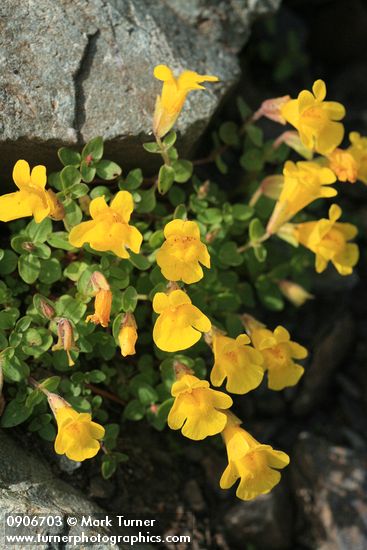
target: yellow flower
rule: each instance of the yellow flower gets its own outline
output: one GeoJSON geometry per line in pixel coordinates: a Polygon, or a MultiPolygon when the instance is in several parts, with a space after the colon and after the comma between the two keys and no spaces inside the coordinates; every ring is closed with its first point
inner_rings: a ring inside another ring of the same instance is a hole
{"type": "Polygon", "coordinates": [[[329,208],[329,219],[322,219],[318,221],[298,224],[296,228],[296,235],[299,242],[316,254],[315,263],[316,272],[320,273],[325,270],[330,260],[335,267],[340,275],[350,275],[359,258],[359,250],[357,244],[347,242],[357,235],[357,229],[354,225],[347,223],[340,223],[336,221],[342,216],[342,210],[338,205],[334,204],[329,208]]]}
{"type": "Polygon", "coordinates": [[[363,137],[357,132],[350,132],[349,137],[351,144],[347,151],[352,155],[354,159],[357,164],[357,179],[367,184],[367,137],[363,137]]]}
{"type": "Polygon", "coordinates": [[[358,165],[352,154],[347,150],[343,150],[337,147],[328,157],[328,166],[334,173],[339,181],[344,182],[349,181],[347,182],[353,183],[357,180],[358,170],[358,165]]]}
{"type": "Polygon", "coordinates": [[[156,293],[153,300],[153,308],[156,313],[160,314],[155,323],[153,331],[153,339],[158,348],[164,351],[173,352],[186,349],[192,346],[201,339],[201,332],[208,332],[211,328],[211,322],[198,308],[194,306],[186,293],[181,290],[174,290],[168,294],[160,292],[156,293]]]}
{"type": "Polygon", "coordinates": [[[177,430],[182,428],[182,434],[187,437],[194,440],[201,440],[207,437],[221,432],[225,427],[227,420],[227,416],[222,411],[232,406],[232,400],[228,395],[210,388],[208,382],[189,374],[184,374],[173,384],[171,392],[175,400],[168,416],[168,424],[171,429],[177,430]]]}
{"type": "Polygon", "coordinates": [[[255,348],[262,354],[264,361],[263,366],[264,370],[268,371],[268,388],[274,390],[279,390],[296,385],[304,372],[304,368],[293,361],[293,359],[304,359],[308,354],[306,348],[290,340],[290,334],[284,327],[278,326],[273,332],[250,316],[246,315],[244,319],[247,332],[250,334],[251,340],[255,348]]]}
{"type": "Polygon", "coordinates": [[[344,128],[342,123],[338,122],[345,117],[345,110],[343,105],[337,102],[324,101],[326,94],[326,88],[325,84],[322,80],[318,80],[313,83],[312,92],[304,90],[299,93],[298,98],[289,101],[281,107],[281,113],[286,120],[298,130],[301,140],[307,149],[311,149],[326,155],[333,151],[342,141],[344,134],[344,128]]]}
{"type": "Polygon", "coordinates": [[[134,252],[139,253],[142,240],[142,236],[138,229],[128,224],[133,208],[133,199],[131,194],[126,191],[119,191],[111,202],[109,206],[106,204],[104,196],[93,199],[89,206],[90,214],[93,220],[83,222],[72,228],[69,236],[69,240],[72,245],[76,247],[80,247],[85,243],[89,243],[92,248],[98,251],[110,251],[122,258],[129,258],[128,248],[134,252]]]}
{"type": "Polygon", "coordinates": [[[133,355],[136,353],[135,349],[135,345],[138,337],[136,321],[132,313],[126,313],[126,314],[120,328],[118,339],[121,350],[121,354],[125,357],[129,355],[133,355]]]}
{"type": "Polygon", "coordinates": [[[258,442],[246,431],[239,426],[239,421],[228,412],[228,422],[222,434],[227,449],[228,461],[228,465],[222,475],[220,482],[220,488],[225,489],[232,487],[235,482],[240,478],[240,482],[237,488],[236,496],[243,500],[251,500],[259,495],[269,493],[279,482],[281,478],[281,474],[277,470],[286,467],[289,463],[289,458],[287,454],[281,451],[274,450],[270,445],[265,445],[258,442]]]}
{"type": "Polygon", "coordinates": [[[15,165],[13,171],[13,179],[19,191],[4,195],[0,197],[0,221],[4,222],[30,216],[34,216],[36,223],[40,223],[41,221],[52,213],[57,215],[57,206],[58,202],[54,193],[45,189],[47,179],[45,167],[41,165],[35,166],[30,173],[29,163],[24,160],[19,160],[15,165]]]}
{"type": "Polygon", "coordinates": [[[154,76],[159,80],[163,81],[163,85],[161,95],[157,97],[153,122],[153,130],[155,135],[160,138],[169,132],[175,123],[183,107],[186,98],[189,92],[193,90],[206,89],[199,83],[206,82],[214,82],[218,81],[218,77],[214,76],[202,75],[192,71],[183,71],[178,78],[175,78],[171,69],[164,65],[157,65],[154,70],[154,76]]]}
{"type": "Polygon", "coordinates": [[[220,386],[227,377],[226,389],[229,393],[244,394],[254,389],[260,385],[264,375],[264,371],[262,367],[263,360],[261,354],[249,345],[250,341],[249,337],[244,334],[240,335],[235,339],[218,334],[214,334],[213,341],[213,349],[215,360],[214,366],[211,372],[210,381],[215,386],[220,386]]]}
{"type": "Polygon", "coordinates": [[[107,327],[109,323],[110,319],[110,315],[112,302],[112,294],[111,290],[99,289],[95,297],[95,305],[94,303],[95,310],[94,314],[88,315],[85,322],[92,322],[97,325],[98,323],[103,327],[107,327]]]}
{"type": "Polygon", "coordinates": [[[300,161],[296,163],[290,161],[286,161],[283,171],[284,179],[283,188],[268,225],[267,232],[272,233],[276,232],[281,226],[292,218],[300,211],[316,199],[334,197],[338,192],[329,185],[335,182],[336,178],[334,174],[329,168],[320,166],[318,163],[309,161],[300,161]]]}
{"type": "Polygon", "coordinates": [[[166,225],[164,231],[165,241],[158,252],[156,258],[158,264],[162,271],[163,276],[168,280],[175,281],[181,280],[187,284],[195,283],[203,277],[203,271],[199,262],[210,269],[210,257],[206,245],[201,242],[199,228],[196,222],[176,219],[166,225]]]}
{"type": "Polygon", "coordinates": [[[58,427],[58,433],[55,442],[55,450],[57,454],[65,454],[69,459],[80,462],[86,459],[94,457],[100,449],[100,445],[99,440],[103,439],[105,432],[104,428],[100,425],[92,421],[90,413],[79,413],[70,406],[66,406],[57,409],[55,414],[58,427]]]}

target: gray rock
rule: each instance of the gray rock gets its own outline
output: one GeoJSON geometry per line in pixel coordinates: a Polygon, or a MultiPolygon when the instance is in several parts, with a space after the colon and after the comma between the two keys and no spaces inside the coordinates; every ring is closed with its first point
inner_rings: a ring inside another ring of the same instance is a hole
{"type": "Polygon", "coordinates": [[[282,484],[277,486],[272,492],[266,495],[262,495],[251,501],[237,503],[229,509],[225,516],[225,524],[228,537],[238,548],[253,544],[260,549],[275,550],[289,548],[291,543],[292,511],[292,503],[285,488],[283,477],[282,484]]]}
{"type": "Polygon", "coordinates": [[[307,434],[302,434],[292,454],[291,469],[295,496],[303,525],[299,527],[304,533],[304,546],[321,550],[365,550],[367,546],[367,457],[365,452],[359,452],[339,446],[334,446],[326,440],[307,434]]]}
{"type": "Polygon", "coordinates": [[[252,21],[259,16],[276,10],[282,0],[234,0],[214,2],[210,0],[156,0],[46,0],[17,2],[2,0],[0,7],[0,59],[2,69],[0,75],[0,148],[3,172],[9,171],[14,161],[20,157],[36,162],[49,163],[57,147],[78,145],[98,135],[103,135],[108,142],[108,154],[125,165],[145,163],[152,158],[140,148],[151,130],[151,121],[156,97],[161,84],[153,78],[152,72],[155,64],[166,63],[176,70],[187,68],[219,76],[222,82],[209,87],[207,92],[192,94],[186,105],[177,127],[182,136],[181,149],[187,153],[197,141],[223,97],[234,84],[239,74],[239,67],[236,55],[248,38],[252,21]]]}
{"type": "MultiPolygon", "coordinates": [[[[0,548],[7,548],[4,540],[5,514],[18,514],[54,516],[72,516],[89,515],[100,518],[104,511],[96,505],[89,501],[78,491],[68,484],[56,478],[47,464],[39,458],[30,453],[10,438],[4,431],[0,431],[0,548]]],[[[39,532],[41,536],[45,534],[78,536],[83,530],[86,536],[99,535],[106,535],[107,531],[100,528],[86,527],[55,527],[44,526],[40,527],[16,531],[16,534],[34,535],[39,532]]],[[[67,550],[77,547],[67,543],[61,544],[60,543],[37,543],[37,550],[65,548],[67,550]]],[[[101,542],[92,545],[97,550],[126,548],[125,545],[115,545],[101,542]]],[[[76,546],[82,550],[91,547],[83,544],[76,546]]],[[[26,547],[25,545],[10,546],[16,550],[26,547]]],[[[140,550],[142,545],[133,545],[140,550]]],[[[149,545],[144,545],[144,549],[149,549],[149,545]]],[[[8,534],[15,534],[13,530],[8,534]]],[[[123,534],[128,534],[125,529],[123,534]]]]}
{"type": "Polygon", "coordinates": [[[347,356],[351,345],[355,337],[355,323],[350,313],[344,312],[342,316],[336,318],[332,325],[328,326],[327,330],[321,330],[317,344],[315,345],[311,363],[305,368],[305,372],[301,382],[300,390],[293,403],[293,412],[297,415],[302,415],[311,412],[323,399],[328,388],[333,375],[338,368],[340,367],[347,356]]]}

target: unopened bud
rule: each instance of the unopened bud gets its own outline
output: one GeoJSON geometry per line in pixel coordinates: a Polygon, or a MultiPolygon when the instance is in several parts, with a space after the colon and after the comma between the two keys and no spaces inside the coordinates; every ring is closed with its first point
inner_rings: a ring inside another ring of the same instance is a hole
{"type": "Polygon", "coordinates": [[[74,338],[73,328],[71,323],[68,319],[64,318],[59,318],[57,322],[57,328],[58,340],[56,344],[52,347],[52,351],[63,350],[67,353],[68,360],[69,366],[73,366],[75,364],[70,355],[70,350],[79,351],[75,343],[74,338]]]}
{"type": "Polygon", "coordinates": [[[209,180],[207,180],[198,188],[197,195],[199,199],[204,199],[208,194],[210,186],[210,184],[209,180]]]}
{"type": "Polygon", "coordinates": [[[33,252],[34,251],[36,247],[35,247],[34,243],[26,241],[28,242],[22,242],[22,247],[25,251],[29,252],[33,252]]]}
{"type": "Polygon", "coordinates": [[[131,312],[126,313],[122,322],[118,336],[119,345],[121,349],[121,354],[125,357],[129,355],[133,355],[136,353],[135,349],[135,345],[138,337],[136,321],[134,316],[131,312]]]}
{"type": "Polygon", "coordinates": [[[265,117],[280,124],[285,125],[286,121],[281,112],[281,107],[290,101],[291,97],[288,95],[280,97],[268,99],[263,102],[258,110],[254,114],[251,121],[255,121],[263,117],[265,117]]]}
{"type": "Polygon", "coordinates": [[[90,279],[90,283],[92,287],[94,292],[98,292],[100,290],[110,290],[110,286],[103,274],[97,271],[93,272],[90,279]]]}
{"type": "Polygon", "coordinates": [[[314,298],[314,296],[308,292],[301,286],[293,281],[282,280],[278,282],[279,288],[284,296],[294,305],[298,307],[302,306],[306,301],[314,298]]]}
{"type": "Polygon", "coordinates": [[[39,302],[39,306],[42,314],[45,318],[51,320],[55,315],[55,310],[53,306],[47,301],[42,297],[41,297],[39,302]]]}

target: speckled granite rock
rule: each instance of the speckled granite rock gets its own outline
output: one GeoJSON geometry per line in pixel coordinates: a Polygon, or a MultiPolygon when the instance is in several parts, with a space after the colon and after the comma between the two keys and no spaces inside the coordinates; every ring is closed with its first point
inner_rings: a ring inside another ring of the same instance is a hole
{"type": "Polygon", "coordinates": [[[151,159],[139,146],[150,132],[152,112],[160,84],[151,76],[154,65],[165,62],[177,70],[188,68],[220,76],[221,83],[189,100],[178,125],[182,138],[182,148],[187,152],[198,139],[220,101],[236,80],[239,72],[236,54],[248,38],[251,23],[256,17],[275,10],[282,0],[233,0],[213,2],[209,0],[158,0],[154,2],[147,0],[28,0],[15,3],[10,0],[2,0],[0,7],[0,57],[2,69],[0,75],[0,138],[1,172],[9,170],[11,163],[21,156],[31,161],[46,162],[57,147],[81,143],[97,135],[103,135],[109,142],[109,151],[117,160],[137,163],[151,159]]]}
{"type": "MultiPolygon", "coordinates": [[[[103,510],[89,501],[78,491],[68,484],[56,478],[46,463],[22,448],[9,437],[4,431],[0,430],[0,548],[8,548],[4,540],[5,514],[10,514],[65,515],[77,516],[81,514],[88,515],[104,514],[103,510]]],[[[70,527],[49,527],[45,525],[36,529],[28,530],[22,534],[32,535],[38,532],[42,535],[50,534],[55,535],[80,535],[80,526],[70,527]]],[[[68,550],[76,547],[69,543],[40,543],[31,547],[40,550],[50,550],[62,548],[68,550]]],[[[124,549],[128,546],[99,543],[92,545],[95,550],[124,549]]],[[[84,527],[83,532],[89,536],[108,533],[100,528],[84,527]]],[[[82,550],[92,547],[81,543],[77,547],[82,550]]],[[[27,547],[22,544],[10,547],[16,550],[27,547]]],[[[141,550],[142,546],[138,544],[133,547],[141,550]]],[[[150,545],[143,545],[144,549],[149,550],[150,545]]]]}

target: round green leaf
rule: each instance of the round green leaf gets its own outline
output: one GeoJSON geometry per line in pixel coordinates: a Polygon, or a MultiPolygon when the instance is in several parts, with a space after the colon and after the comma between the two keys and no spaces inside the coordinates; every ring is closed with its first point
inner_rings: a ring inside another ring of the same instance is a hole
{"type": "Polygon", "coordinates": [[[40,273],[41,265],[39,258],[32,254],[24,254],[19,257],[18,264],[18,269],[20,277],[28,284],[33,284],[37,279],[40,273]]]}

